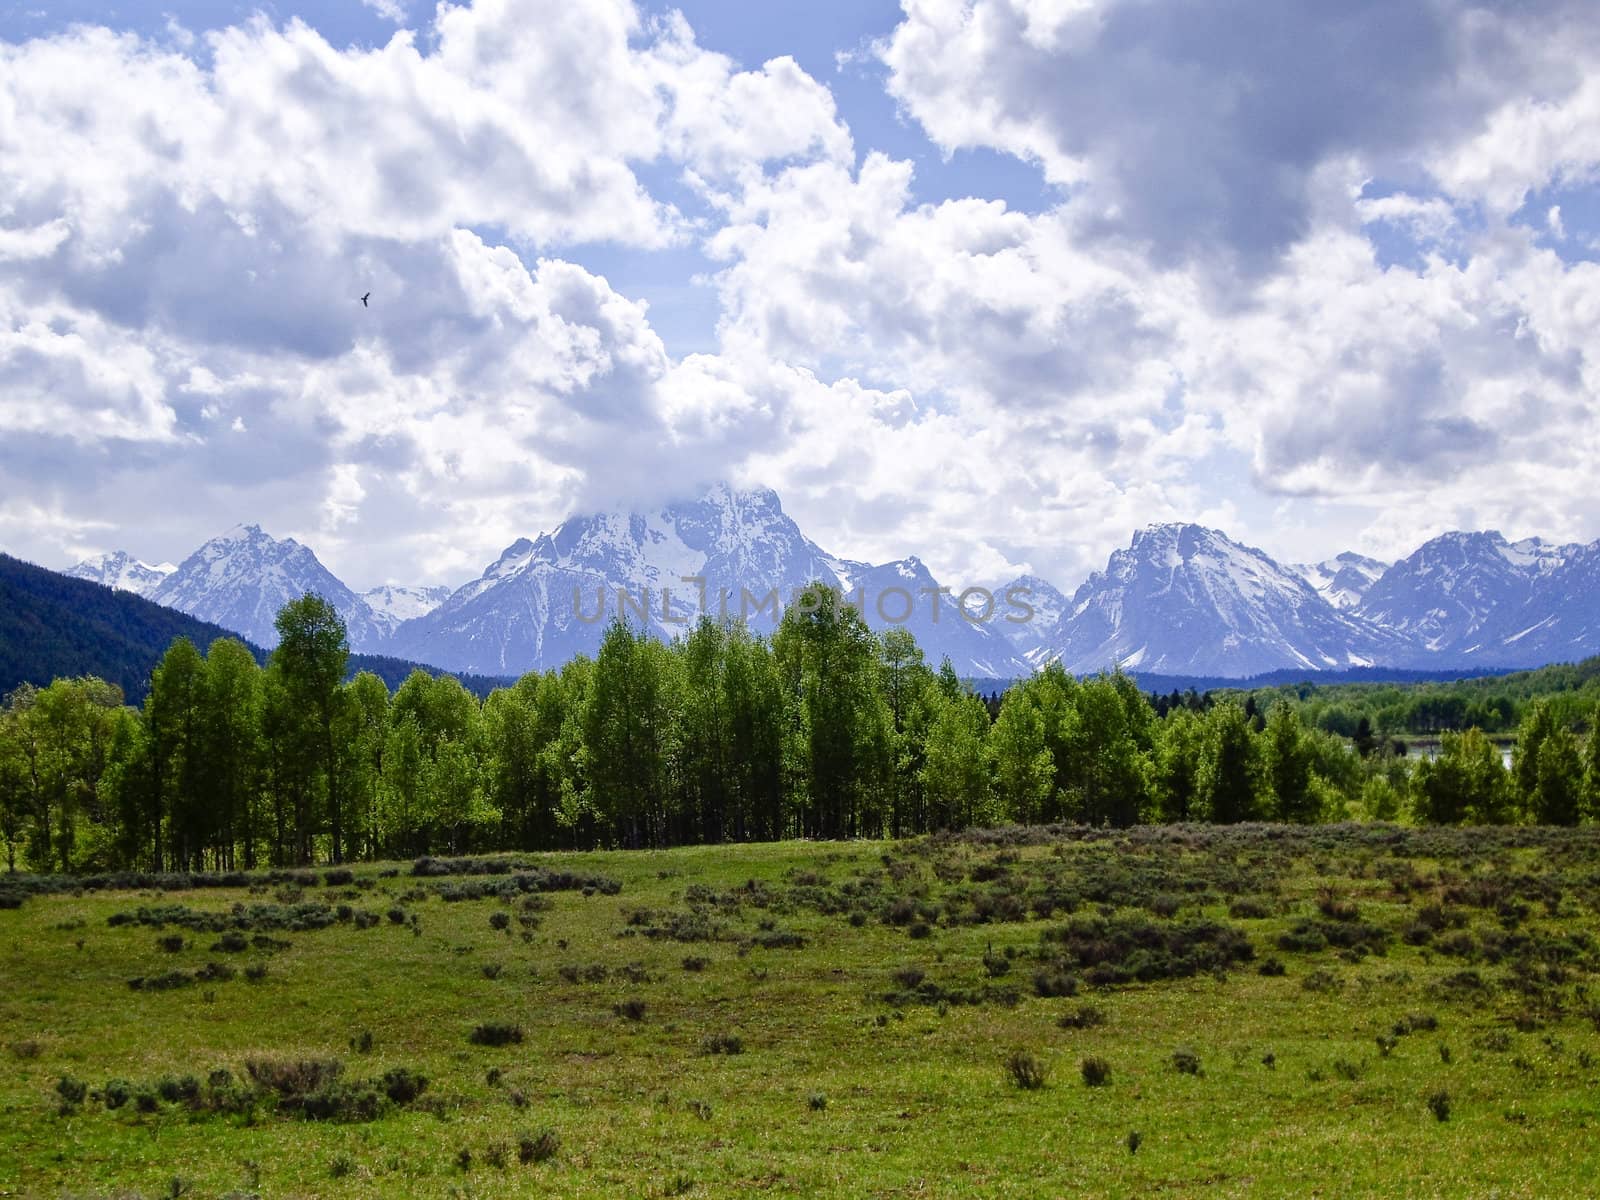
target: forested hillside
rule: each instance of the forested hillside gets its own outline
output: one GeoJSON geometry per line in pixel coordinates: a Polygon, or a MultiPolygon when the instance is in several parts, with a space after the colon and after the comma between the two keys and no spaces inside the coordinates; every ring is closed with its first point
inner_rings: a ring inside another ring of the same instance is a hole
{"type": "MultiPolygon", "coordinates": [[[[43,687],[55,679],[92,675],[118,686],[131,703],[144,700],[152,670],[175,638],[186,638],[202,649],[222,638],[239,639],[230,631],[127,592],[61,574],[0,554],[0,696],[25,683],[43,687]]],[[[350,655],[349,670],[371,672],[394,689],[420,664],[385,655],[350,655]]],[[[462,684],[480,697],[509,680],[463,675],[462,684]]],[[[266,662],[266,651],[243,642],[259,662],[266,662]]]]}
{"type": "Polygon", "coordinates": [[[0,554],[0,693],[9,692],[23,682],[42,686],[57,678],[94,675],[118,686],[131,701],[143,699],[151,670],[174,638],[185,637],[201,647],[231,635],[227,630],[125,592],[67,576],[0,554]]]}

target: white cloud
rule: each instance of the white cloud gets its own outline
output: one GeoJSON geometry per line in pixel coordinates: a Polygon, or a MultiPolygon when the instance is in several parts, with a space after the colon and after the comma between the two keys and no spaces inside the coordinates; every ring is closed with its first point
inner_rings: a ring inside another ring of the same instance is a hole
{"type": "Polygon", "coordinates": [[[1567,229],[1581,243],[1581,205],[1522,229],[1509,217],[1543,188],[1587,186],[1600,156],[1591,40],[1561,0],[1534,0],[1517,19],[1492,6],[1163,5],[1144,0],[907,0],[904,22],[878,49],[900,106],[946,153],[986,146],[1033,161],[1062,188],[1054,208],[1030,214],[982,196],[923,204],[910,162],[857,148],[829,90],[785,56],[748,69],[704,47],[679,14],[648,20],[623,1],[485,0],[438,7],[432,28],[371,49],[334,47],[307,25],[256,20],[187,46],[87,28],[1,48],[0,203],[0,488],[8,546],[56,560],[119,522],[140,555],[173,558],[237,519],[304,537],[353,583],[406,577],[460,581],[507,543],[585,507],[650,502],[722,477],[771,485],[819,542],[860,558],[921,553],[943,577],[986,583],[1027,565],[1069,585],[1150,520],[1202,519],[1285,557],[1320,557],[1351,544],[1395,552],[1444,523],[1592,538],[1600,526],[1587,475],[1600,453],[1600,269],[1539,248],[1567,229]],[[703,249],[721,308],[718,351],[673,358],[643,303],[584,262],[597,242],[643,254],[703,249]]]}
{"type": "MultiPolygon", "coordinates": [[[[644,491],[716,475],[715,453],[739,456],[747,424],[694,401],[639,304],[576,264],[537,251],[598,241],[659,248],[688,235],[684,216],[648,193],[639,172],[675,166],[721,188],[760,178],[763,166],[852,153],[829,94],[785,58],[751,72],[697,46],[681,17],[647,24],[630,3],[484,0],[470,7],[441,4],[428,39],[401,31],[380,49],[338,49],[298,20],[279,28],[263,18],[207,35],[204,55],[191,57],[180,38],[157,43],[82,25],[54,37],[0,46],[0,372],[10,383],[0,404],[0,490],[34,491],[69,473],[86,483],[68,505],[117,513],[168,557],[241,517],[307,535],[356,575],[391,575],[415,557],[455,576],[616,475],[644,491]],[[678,471],[656,470],[651,457],[662,442],[681,446],[678,471]]],[[[42,529],[34,550],[61,544],[42,529]]]]}
{"type": "Polygon", "coordinates": [[[404,24],[408,18],[404,6],[396,0],[361,0],[362,4],[380,17],[398,24],[404,24]]]}

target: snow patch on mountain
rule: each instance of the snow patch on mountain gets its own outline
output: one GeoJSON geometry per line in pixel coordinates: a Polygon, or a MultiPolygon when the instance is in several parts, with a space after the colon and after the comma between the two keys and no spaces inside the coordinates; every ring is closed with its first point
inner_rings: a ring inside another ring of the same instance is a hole
{"type": "Polygon", "coordinates": [[[1286,564],[1290,570],[1297,574],[1337,609],[1348,610],[1356,608],[1372,585],[1391,565],[1347,550],[1324,562],[1286,564]]]}
{"type": "Polygon", "coordinates": [[[82,561],[64,572],[68,576],[93,582],[148,598],[177,567],[167,562],[152,564],[136,558],[124,551],[115,551],[82,561]]]}
{"type": "Polygon", "coordinates": [[[1400,643],[1392,634],[1372,631],[1335,608],[1300,575],[1276,563],[1260,550],[1234,542],[1221,532],[1189,524],[1152,525],[1136,534],[1129,548],[1113,552],[1104,571],[1095,573],[1081,586],[1047,640],[1045,653],[1029,656],[1035,663],[1055,658],[1077,674],[1123,665],[1151,673],[1244,676],[1280,668],[1335,669],[1367,664],[1400,643]]]}
{"type": "Polygon", "coordinates": [[[240,525],[209,541],[182,562],[148,597],[154,601],[234,631],[264,648],[277,645],[275,619],[282,606],[308,593],[318,594],[331,603],[345,621],[351,647],[356,651],[381,650],[386,633],[365,601],[325,568],[310,549],[293,539],[275,539],[255,524],[240,525]]]}
{"type": "Polygon", "coordinates": [[[422,616],[438,607],[451,595],[451,588],[444,586],[416,586],[382,585],[360,593],[360,598],[365,602],[372,614],[373,619],[388,635],[403,622],[422,616]]]}

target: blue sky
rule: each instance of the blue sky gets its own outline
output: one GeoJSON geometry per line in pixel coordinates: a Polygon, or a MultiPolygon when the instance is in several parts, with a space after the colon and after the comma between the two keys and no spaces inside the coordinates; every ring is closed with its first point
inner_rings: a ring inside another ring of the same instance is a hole
{"type": "Polygon", "coordinates": [[[0,3],[0,407],[0,547],[56,567],[113,547],[170,559],[239,520],[303,539],[351,583],[463,581],[512,541],[584,508],[646,506],[721,480],[774,486],[810,536],[836,553],[877,560],[918,553],[945,579],[992,584],[1029,569],[1070,588],[1144,523],[1200,520],[1288,561],[1325,558],[1347,547],[1391,559],[1451,527],[1589,541],[1600,535],[1590,478],[1600,446],[1600,27],[1576,0],[1327,5],[1306,0],[925,0],[768,4],[489,0],[437,9],[421,3],[0,3]]]}

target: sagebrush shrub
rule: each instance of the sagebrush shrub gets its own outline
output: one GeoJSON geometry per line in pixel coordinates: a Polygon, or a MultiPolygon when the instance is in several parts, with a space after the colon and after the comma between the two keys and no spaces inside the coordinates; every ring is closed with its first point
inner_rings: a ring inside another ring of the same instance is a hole
{"type": "Polygon", "coordinates": [[[916,965],[909,965],[896,969],[893,973],[894,981],[907,990],[915,989],[927,977],[924,969],[916,965]]]}
{"type": "Polygon", "coordinates": [[[1178,1073],[1194,1076],[1202,1075],[1201,1061],[1197,1053],[1192,1049],[1185,1047],[1181,1047],[1174,1051],[1171,1057],[1172,1066],[1178,1073]]]}
{"type": "Polygon", "coordinates": [[[1046,1065],[1030,1051],[1018,1049],[1009,1053],[1005,1060],[1005,1068],[1013,1083],[1024,1090],[1036,1090],[1043,1087],[1047,1080],[1048,1071],[1046,1065]]]}
{"type": "Polygon", "coordinates": [[[1112,1075],[1112,1069],[1110,1065],[1105,1059],[1095,1056],[1090,1056],[1083,1059],[1080,1065],[1081,1076],[1085,1084],[1090,1087],[1100,1087],[1109,1083],[1112,1075]]]}
{"type": "Polygon", "coordinates": [[[1082,1004],[1071,1012],[1063,1014],[1058,1018],[1057,1025],[1064,1029],[1084,1029],[1096,1027],[1105,1023],[1106,1017],[1103,1011],[1094,1005],[1082,1004]]]}
{"type": "Polygon", "coordinates": [[[1451,1113],[1451,1099],[1447,1090],[1440,1089],[1428,1095],[1427,1102],[1428,1108],[1440,1123],[1449,1120],[1451,1113]]]}
{"type": "Polygon", "coordinates": [[[738,1034],[716,1033],[703,1038],[701,1045],[701,1053],[708,1055],[737,1055],[742,1053],[743,1049],[742,1039],[738,1034]]]}
{"type": "Polygon", "coordinates": [[[553,1158],[560,1150],[560,1137],[554,1129],[546,1128],[535,1134],[525,1134],[519,1139],[518,1150],[519,1161],[525,1165],[541,1163],[553,1158]]]}
{"type": "Polygon", "coordinates": [[[520,1044],[525,1036],[520,1025],[508,1023],[490,1022],[476,1025],[467,1038],[471,1044],[486,1046],[502,1046],[510,1044],[520,1044]]]}
{"type": "Polygon", "coordinates": [[[407,1068],[393,1068],[385,1073],[380,1082],[385,1095],[393,1102],[400,1105],[406,1105],[415,1101],[427,1089],[429,1081],[426,1076],[407,1068]]]}
{"type": "Polygon", "coordinates": [[[1041,997],[1069,997],[1077,994],[1079,982],[1076,976],[1058,966],[1056,967],[1042,967],[1035,971],[1033,978],[1034,991],[1041,997]]]}
{"type": "Polygon", "coordinates": [[[344,1065],[339,1059],[290,1059],[261,1058],[246,1060],[245,1071],[255,1083],[284,1097],[309,1094],[323,1090],[338,1080],[343,1075],[344,1065]]]}

